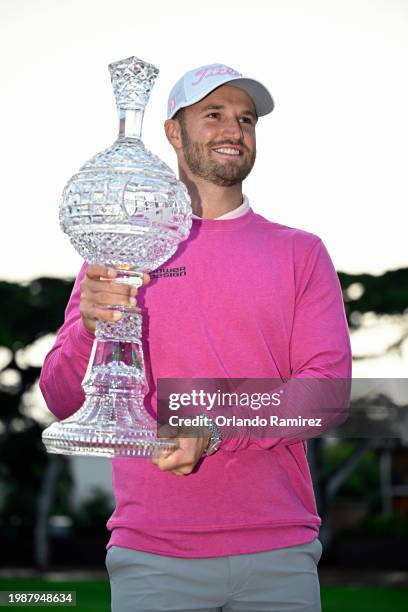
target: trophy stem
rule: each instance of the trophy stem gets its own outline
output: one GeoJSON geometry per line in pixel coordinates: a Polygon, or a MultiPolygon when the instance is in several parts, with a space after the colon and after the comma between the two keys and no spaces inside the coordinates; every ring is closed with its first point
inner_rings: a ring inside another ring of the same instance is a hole
{"type": "Polygon", "coordinates": [[[118,108],[119,126],[119,131],[118,140],[121,141],[128,139],[141,140],[144,112],[144,107],[132,109],[118,108]]]}
{"type": "Polygon", "coordinates": [[[86,394],[108,394],[113,391],[116,395],[144,396],[147,385],[145,376],[143,354],[141,340],[141,329],[142,315],[130,312],[124,312],[121,319],[117,322],[97,322],[94,345],[87,373],[82,385],[86,394]]]}

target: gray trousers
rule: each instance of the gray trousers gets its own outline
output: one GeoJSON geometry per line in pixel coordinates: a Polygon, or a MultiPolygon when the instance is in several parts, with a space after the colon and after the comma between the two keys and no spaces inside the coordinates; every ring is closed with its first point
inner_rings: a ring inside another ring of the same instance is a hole
{"type": "Polygon", "coordinates": [[[317,538],[311,543],[264,552],[215,558],[179,558],[157,555],[114,546],[107,551],[106,564],[111,584],[112,612],[269,612],[321,612],[320,591],[317,568],[322,552],[321,542],[317,538]]]}

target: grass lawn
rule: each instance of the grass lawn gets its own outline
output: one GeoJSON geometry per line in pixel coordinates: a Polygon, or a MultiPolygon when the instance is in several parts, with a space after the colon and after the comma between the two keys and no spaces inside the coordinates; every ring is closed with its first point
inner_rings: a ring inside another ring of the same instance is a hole
{"type": "Polygon", "coordinates": [[[408,610],[408,589],[375,588],[367,587],[355,587],[323,586],[321,589],[322,611],[327,612],[403,612],[408,610]]]}
{"type": "MultiPolygon", "coordinates": [[[[322,606],[323,612],[382,612],[386,610],[390,612],[406,612],[408,608],[408,589],[395,589],[360,587],[333,587],[325,586],[321,588],[322,606]]],[[[62,607],[67,610],[71,609],[77,612],[110,612],[110,591],[108,582],[100,581],[87,581],[47,582],[39,580],[17,579],[7,580],[3,578],[0,582],[0,590],[28,591],[35,590],[65,591],[70,590],[77,592],[77,607],[62,607]]],[[[45,611],[57,608],[53,606],[44,607],[36,606],[30,608],[37,611],[45,611]]]]}

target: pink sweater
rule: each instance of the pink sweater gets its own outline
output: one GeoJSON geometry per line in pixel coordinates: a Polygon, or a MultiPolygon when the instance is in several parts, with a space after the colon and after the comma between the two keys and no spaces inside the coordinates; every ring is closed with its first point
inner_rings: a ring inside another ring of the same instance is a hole
{"type": "MultiPolygon", "coordinates": [[[[147,378],[151,392],[148,399],[155,411],[157,378],[351,378],[351,351],[340,286],[331,260],[321,240],[313,234],[267,221],[251,209],[243,216],[226,220],[194,220],[190,236],[162,268],[180,268],[173,275],[159,276],[138,293],[138,302],[144,312],[144,349],[147,378]]],[[[149,459],[116,458],[112,460],[116,508],[107,525],[112,532],[109,544],[176,557],[211,557],[264,551],[309,542],[317,536],[321,521],[318,515],[306,456],[307,442],[286,439],[264,440],[262,444],[244,438],[240,440],[227,440],[218,452],[204,459],[192,474],[182,477],[158,470],[149,459]]],[[[68,417],[80,407],[84,399],[81,382],[85,374],[94,336],[83,326],[79,311],[79,284],[86,270],[84,265],[75,284],[66,312],[65,321],[44,364],[40,386],[50,410],[60,419],[68,417]]]]}

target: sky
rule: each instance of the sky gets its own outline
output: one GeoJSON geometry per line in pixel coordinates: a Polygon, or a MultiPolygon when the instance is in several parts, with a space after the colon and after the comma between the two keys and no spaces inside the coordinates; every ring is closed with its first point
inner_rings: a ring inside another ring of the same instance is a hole
{"type": "Polygon", "coordinates": [[[198,3],[183,0],[138,2],[126,0],[2,0],[0,4],[0,31],[2,94],[0,98],[1,168],[0,195],[4,212],[0,229],[0,279],[24,281],[43,275],[73,277],[82,263],[58,225],[58,204],[64,185],[86,160],[114,142],[117,134],[117,117],[107,65],[135,54],[161,69],[145,114],[143,137],[145,145],[175,169],[175,157],[162,131],[168,94],[175,81],[186,71],[209,62],[226,63],[246,75],[260,80],[270,89],[276,103],[273,113],[260,119],[257,128],[258,152],[255,168],[243,186],[255,211],[271,220],[315,233],[323,239],[338,271],[380,274],[386,270],[408,266],[406,235],[408,109],[408,2],[401,0],[251,0],[208,0],[198,3]]]}

